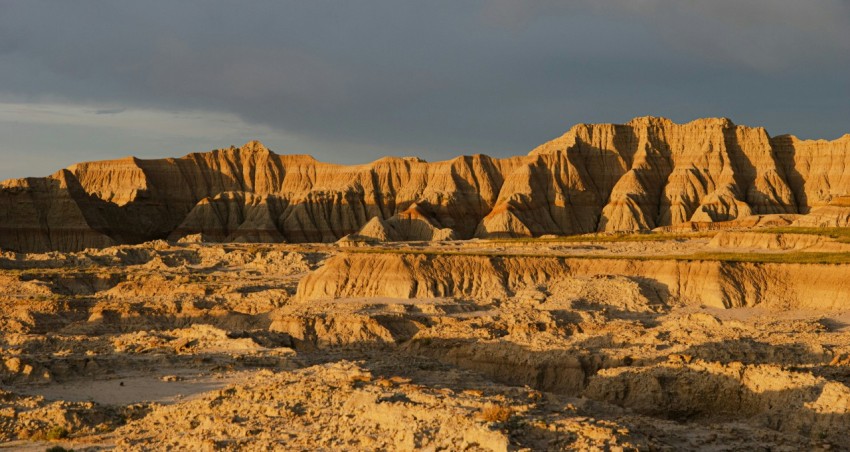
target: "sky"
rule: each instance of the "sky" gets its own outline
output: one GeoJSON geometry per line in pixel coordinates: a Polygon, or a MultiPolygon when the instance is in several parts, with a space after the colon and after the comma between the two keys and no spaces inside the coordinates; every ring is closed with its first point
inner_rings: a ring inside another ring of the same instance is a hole
{"type": "Polygon", "coordinates": [[[415,155],[434,161],[477,152],[499,157],[522,154],[579,123],[626,122],[635,116],[665,116],[682,123],[701,117],[728,117],[738,124],[766,127],[772,135],[791,133],[799,137],[833,139],[850,132],[850,0],[585,0],[273,1],[200,0],[90,1],[4,0],[0,2],[0,179],[46,175],[75,162],[135,156],[146,158],[177,156],[258,140],[277,153],[308,153],[323,161],[360,164],[388,155],[415,155]]]}

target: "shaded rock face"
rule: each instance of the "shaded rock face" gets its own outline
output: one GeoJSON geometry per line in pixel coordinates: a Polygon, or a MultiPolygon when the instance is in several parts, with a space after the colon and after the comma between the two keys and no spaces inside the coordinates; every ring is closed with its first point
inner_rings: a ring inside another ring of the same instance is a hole
{"type": "Polygon", "coordinates": [[[306,155],[277,155],[258,143],[175,158],[148,160],[133,158],[76,164],[47,177],[10,180],[0,183],[0,247],[20,251],[74,250],[198,234],[215,241],[331,242],[358,232],[375,217],[387,223],[392,240],[428,240],[643,230],[687,224],[738,220],[751,215],[816,213],[818,224],[846,224],[850,209],[837,200],[850,193],[850,134],[834,141],[802,141],[790,136],[770,137],[764,129],[737,126],[727,119],[704,119],[681,125],[662,118],[644,117],[623,124],[577,125],[561,137],[539,146],[528,155],[498,160],[481,154],[432,163],[410,158],[385,158],[365,165],[345,166],[319,162],[306,155]]]}

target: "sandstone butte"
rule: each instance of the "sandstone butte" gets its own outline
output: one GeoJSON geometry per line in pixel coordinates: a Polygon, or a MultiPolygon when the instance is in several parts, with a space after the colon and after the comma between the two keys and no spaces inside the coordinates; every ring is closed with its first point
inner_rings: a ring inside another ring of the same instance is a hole
{"type": "Polygon", "coordinates": [[[347,166],[320,162],[307,155],[277,155],[255,140],[242,146],[166,159],[127,158],[74,164],[47,177],[15,179],[0,182],[0,248],[26,252],[67,251],[160,239],[176,240],[198,234],[207,241],[287,242],[331,242],[345,237],[372,240],[433,240],[578,234],[594,232],[650,230],[660,228],[709,228],[721,224],[751,224],[773,220],[808,226],[847,226],[850,221],[850,133],[834,141],[800,140],[791,135],[769,136],[765,129],[739,126],[724,118],[700,119],[681,125],[664,118],[641,117],[624,124],[581,124],[523,156],[500,159],[478,154],[430,164],[418,158],[387,157],[368,164],[347,166]]]}

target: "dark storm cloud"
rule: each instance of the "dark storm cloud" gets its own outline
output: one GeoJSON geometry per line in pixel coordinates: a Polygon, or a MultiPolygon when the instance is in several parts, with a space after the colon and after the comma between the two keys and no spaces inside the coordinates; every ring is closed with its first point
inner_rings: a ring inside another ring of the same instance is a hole
{"type": "MultiPolygon", "coordinates": [[[[523,152],[579,122],[621,122],[638,115],[665,115],[681,122],[703,116],[728,116],[740,123],[767,126],[772,133],[792,132],[805,137],[835,138],[850,129],[850,8],[845,1],[816,0],[808,1],[770,0],[690,2],[664,0],[432,2],[365,1],[253,2],[219,1],[69,2],[19,1],[0,2],[0,99],[19,104],[71,104],[108,114],[141,109],[174,112],[190,111],[235,114],[250,126],[262,126],[294,138],[292,142],[266,143],[279,151],[311,152],[328,161],[365,161],[386,153],[419,153],[430,159],[475,152],[505,155],[523,152]]],[[[254,136],[233,136],[235,144],[254,136]]],[[[160,156],[175,151],[151,149],[160,156]]],[[[60,133],[45,125],[44,133],[60,133]]]]}
{"type": "Polygon", "coordinates": [[[110,115],[119,114],[127,110],[125,109],[127,108],[108,108],[106,109],[98,109],[93,112],[97,115],[110,115]]]}

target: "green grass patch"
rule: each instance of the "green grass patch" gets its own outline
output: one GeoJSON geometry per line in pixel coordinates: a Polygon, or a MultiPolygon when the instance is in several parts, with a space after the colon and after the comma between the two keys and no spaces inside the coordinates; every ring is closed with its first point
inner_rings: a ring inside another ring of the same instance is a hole
{"type": "MultiPolygon", "coordinates": [[[[540,243],[561,242],[565,243],[594,242],[610,243],[615,242],[644,242],[682,240],[705,238],[712,238],[723,230],[716,230],[693,232],[655,232],[633,233],[599,233],[543,238],[527,237],[486,239],[486,241],[497,243],[540,243]]],[[[831,238],[843,243],[850,243],[850,227],[809,227],[780,226],[776,227],[757,228],[742,230],[740,232],[817,235],[831,238]]]]}
{"type": "Polygon", "coordinates": [[[707,252],[671,255],[653,255],[649,254],[635,255],[575,254],[549,253],[516,253],[488,251],[437,250],[425,249],[403,248],[390,249],[386,248],[357,248],[345,250],[351,254],[385,254],[408,255],[441,256],[460,256],[514,258],[547,258],[570,259],[601,259],[646,261],[663,260],[686,261],[715,261],[730,262],[808,264],[850,264],[850,252],[833,253],[823,252],[747,253],[723,252],[707,252]]]}
{"type": "Polygon", "coordinates": [[[559,243],[602,242],[606,243],[617,242],[643,242],[662,241],[683,240],[713,237],[721,231],[717,230],[712,231],[669,233],[656,232],[634,233],[597,233],[543,238],[537,237],[499,238],[485,239],[482,240],[495,243],[559,243]]]}
{"type": "Polygon", "coordinates": [[[833,227],[827,228],[805,227],[784,226],[782,227],[774,227],[753,229],[752,232],[765,233],[790,234],[801,234],[822,236],[831,238],[842,243],[850,243],[850,228],[846,227],[833,227]]]}
{"type": "Polygon", "coordinates": [[[825,252],[796,252],[762,253],[741,253],[729,252],[707,253],[696,253],[691,255],[671,256],[660,257],[663,259],[716,261],[737,262],[805,264],[846,264],[850,263],[850,253],[846,252],[839,252],[835,253],[825,252]]]}

